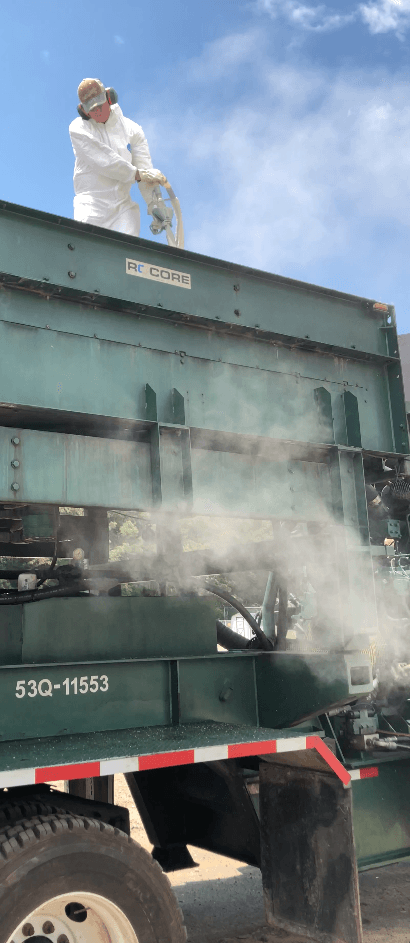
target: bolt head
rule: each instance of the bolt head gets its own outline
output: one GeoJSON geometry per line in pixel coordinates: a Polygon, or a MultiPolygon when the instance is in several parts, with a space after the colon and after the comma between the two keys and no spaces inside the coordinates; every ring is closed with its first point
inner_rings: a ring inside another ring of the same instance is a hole
{"type": "Polygon", "coordinates": [[[11,442],[14,446],[18,446],[20,443],[20,438],[16,436],[11,439],[11,442]]]}
{"type": "Polygon", "coordinates": [[[11,466],[14,468],[18,468],[20,466],[20,462],[18,460],[14,459],[11,463],[11,466]]]}
{"type": "Polygon", "coordinates": [[[68,270],[68,276],[72,279],[74,279],[76,277],[76,273],[75,272],[70,270],[69,272],[68,270]]]}
{"type": "Polygon", "coordinates": [[[13,482],[11,486],[11,489],[15,492],[17,492],[18,491],[20,487],[18,483],[17,482],[13,482]]]}

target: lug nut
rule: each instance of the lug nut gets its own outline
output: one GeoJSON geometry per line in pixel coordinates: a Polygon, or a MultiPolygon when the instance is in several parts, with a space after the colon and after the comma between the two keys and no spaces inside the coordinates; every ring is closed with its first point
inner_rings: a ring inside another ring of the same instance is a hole
{"type": "Polygon", "coordinates": [[[43,925],[42,927],[42,931],[46,934],[50,934],[54,933],[55,928],[51,921],[46,921],[43,925]]]}
{"type": "Polygon", "coordinates": [[[27,923],[23,926],[22,930],[22,934],[27,937],[33,936],[35,932],[33,925],[29,923],[27,923]]]}

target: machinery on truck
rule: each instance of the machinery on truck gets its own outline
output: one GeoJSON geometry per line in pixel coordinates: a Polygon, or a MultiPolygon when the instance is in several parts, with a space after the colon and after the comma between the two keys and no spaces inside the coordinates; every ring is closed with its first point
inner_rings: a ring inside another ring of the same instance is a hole
{"type": "Polygon", "coordinates": [[[267,922],[324,943],[361,943],[357,871],[410,856],[410,680],[409,676],[410,464],[407,424],[393,307],[2,202],[0,206],[0,581],[0,943],[183,943],[183,919],[164,872],[191,867],[191,847],[207,848],[262,868],[267,922]],[[119,559],[109,553],[110,524],[120,512],[126,520],[148,520],[151,538],[140,550],[119,559]],[[153,847],[151,856],[130,839],[128,813],[114,803],[113,775],[124,773],[153,847]],[[264,587],[252,616],[235,586],[251,572],[264,587]],[[250,640],[223,624],[223,606],[237,610],[253,629],[250,640]],[[237,539],[240,521],[249,521],[249,540],[237,539]],[[196,544],[186,538],[195,522],[196,544]],[[64,780],[66,792],[49,785],[64,780]]]}

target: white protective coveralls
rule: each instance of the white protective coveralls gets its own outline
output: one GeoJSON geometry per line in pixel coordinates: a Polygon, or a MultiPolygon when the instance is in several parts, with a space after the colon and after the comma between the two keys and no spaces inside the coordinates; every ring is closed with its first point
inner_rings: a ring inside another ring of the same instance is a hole
{"type": "MultiPolygon", "coordinates": [[[[111,105],[109,119],[104,123],[76,118],[68,128],[75,156],[74,181],[74,219],[135,236],[139,236],[140,220],[139,206],[131,199],[130,189],[135,180],[136,170],[145,170],[153,168],[147,141],[141,126],[124,116],[119,105],[111,105]]],[[[152,187],[142,181],[138,186],[147,204],[152,200],[152,187]]]]}

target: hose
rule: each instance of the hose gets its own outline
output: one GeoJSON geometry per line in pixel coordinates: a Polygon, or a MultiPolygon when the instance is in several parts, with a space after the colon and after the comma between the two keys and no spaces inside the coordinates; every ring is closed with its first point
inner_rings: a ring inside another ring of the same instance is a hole
{"type": "Polygon", "coordinates": [[[64,587],[62,588],[58,588],[42,590],[26,591],[20,592],[16,594],[5,596],[0,596],[0,605],[16,605],[29,602],[39,601],[44,599],[65,596],[78,596],[81,591],[78,586],[74,591],[72,587],[64,587]]]}
{"type": "Polygon", "coordinates": [[[217,638],[217,643],[227,650],[246,650],[247,646],[247,640],[242,636],[234,631],[219,620],[216,620],[217,638]]]}
{"type": "Polygon", "coordinates": [[[49,568],[37,584],[37,590],[45,581],[49,579],[56,565],[57,561],[57,540],[55,543],[55,548],[51,563],[49,568]]]}
{"type": "Polygon", "coordinates": [[[244,605],[241,603],[227,591],[215,584],[204,583],[204,587],[206,591],[223,599],[229,603],[234,608],[238,611],[249,624],[258,640],[265,651],[273,651],[273,646],[271,642],[260,627],[258,623],[251,615],[244,605]]]}
{"type": "Polygon", "coordinates": [[[174,237],[170,224],[166,228],[166,235],[168,244],[180,248],[184,248],[184,233],[181,209],[179,201],[167,179],[164,186],[168,194],[175,213],[176,221],[176,233],[174,237]]]}

